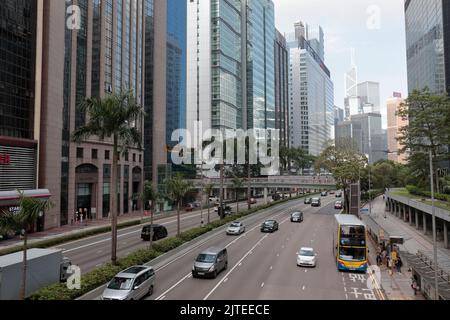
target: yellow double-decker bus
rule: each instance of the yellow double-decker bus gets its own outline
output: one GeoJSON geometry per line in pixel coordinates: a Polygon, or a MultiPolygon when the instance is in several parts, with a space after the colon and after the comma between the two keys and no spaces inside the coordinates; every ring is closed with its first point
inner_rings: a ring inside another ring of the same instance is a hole
{"type": "Polygon", "coordinates": [[[354,215],[344,214],[335,215],[335,231],[333,234],[333,245],[337,268],[341,271],[357,271],[366,272],[368,267],[368,250],[366,226],[363,222],[354,215]]]}

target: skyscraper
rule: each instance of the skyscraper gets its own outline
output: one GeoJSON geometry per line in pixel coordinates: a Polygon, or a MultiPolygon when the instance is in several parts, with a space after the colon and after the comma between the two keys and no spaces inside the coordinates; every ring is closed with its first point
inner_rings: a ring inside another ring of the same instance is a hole
{"type": "Polygon", "coordinates": [[[442,0],[406,0],[405,5],[406,31],[407,59],[408,81],[409,93],[416,89],[420,90],[428,87],[433,93],[444,93],[449,91],[450,81],[450,1],[442,0]]]}
{"type": "Polygon", "coordinates": [[[359,98],[361,112],[366,113],[381,113],[380,90],[380,83],[371,81],[367,81],[358,84],[357,89],[357,94],[359,98]]]}
{"type": "Polygon", "coordinates": [[[295,29],[296,39],[289,41],[290,53],[290,132],[291,146],[301,148],[313,155],[319,155],[324,148],[326,143],[333,138],[334,112],[334,97],[333,84],[330,73],[324,62],[320,59],[320,55],[314,50],[309,41],[302,35],[304,34],[303,23],[295,23],[295,29]]]}
{"type": "Polygon", "coordinates": [[[204,130],[211,128],[220,129],[275,128],[275,68],[274,64],[275,44],[274,8],[272,0],[252,1],[234,1],[216,0],[212,1],[188,1],[187,80],[187,129],[194,134],[193,122],[201,120],[204,130]]]}
{"type": "Polygon", "coordinates": [[[289,86],[289,51],[285,37],[278,31],[275,43],[275,128],[280,130],[280,146],[289,147],[290,143],[289,134],[289,86]]]}
{"type": "Polygon", "coordinates": [[[400,163],[406,163],[406,155],[403,154],[399,155],[398,152],[402,147],[397,139],[400,135],[400,129],[408,124],[408,121],[404,121],[404,120],[396,114],[404,100],[400,97],[395,97],[387,100],[387,119],[388,149],[390,153],[388,155],[388,159],[400,163]]]}

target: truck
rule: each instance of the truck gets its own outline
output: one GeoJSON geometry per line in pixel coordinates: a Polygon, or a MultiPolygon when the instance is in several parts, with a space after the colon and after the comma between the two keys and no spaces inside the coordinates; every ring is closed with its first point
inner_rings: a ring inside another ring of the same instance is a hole
{"type": "MultiPolygon", "coordinates": [[[[58,249],[29,249],[27,252],[27,267],[26,298],[42,288],[53,284],[66,281],[70,275],[70,271],[71,261],[67,258],[63,256],[62,250],[58,249]]],[[[18,252],[2,256],[0,256],[0,300],[18,300],[20,297],[20,289],[22,281],[23,265],[23,251],[18,252]]]]}

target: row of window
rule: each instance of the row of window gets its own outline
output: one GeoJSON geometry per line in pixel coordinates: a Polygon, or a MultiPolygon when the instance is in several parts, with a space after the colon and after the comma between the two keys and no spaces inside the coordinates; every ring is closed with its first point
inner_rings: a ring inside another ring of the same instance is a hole
{"type": "MultiPolygon", "coordinates": [[[[83,159],[84,157],[84,148],[78,147],[76,153],[77,158],[79,159],[83,159]]],[[[91,149],[91,159],[93,160],[97,160],[98,158],[98,149],[91,149]]],[[[104,160],[111,160],[111,154],[110,150],[105,150],[104,156],[104,160]]],[[[137,154],[133,152],[132,157],[132,161],[135,162],[137,161],[137,154]]],[[[129,154],[128,152],[124,154],[124,161],[129,161],[129,154]]],[[[143,162],[142,161],[142,156],[143,155],[139,154],[139,163],[143,162]]],[[[119,154],[119,158],[120,160],[120,156],[119,154]]]]}

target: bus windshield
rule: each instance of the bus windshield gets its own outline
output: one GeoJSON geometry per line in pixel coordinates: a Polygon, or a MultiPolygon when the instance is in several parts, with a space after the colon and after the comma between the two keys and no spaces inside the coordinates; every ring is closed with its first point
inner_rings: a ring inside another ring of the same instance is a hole
{"type": "Polygon", "coordinates": [[[366,260],[366,249],[364,248],[354,248],[342,247],[340,248],[339,257],[340,259],[346,261],[362,261],[366,260]]]}
{"type": "Polygon", "coordinates": [[[341,225],[340,230],[340,239],[341,245],[346,246],[344,245],[353,246],[364,246],[366,245],[365,240],[365,227],[356,225],[357,226],[341,225]]]}

